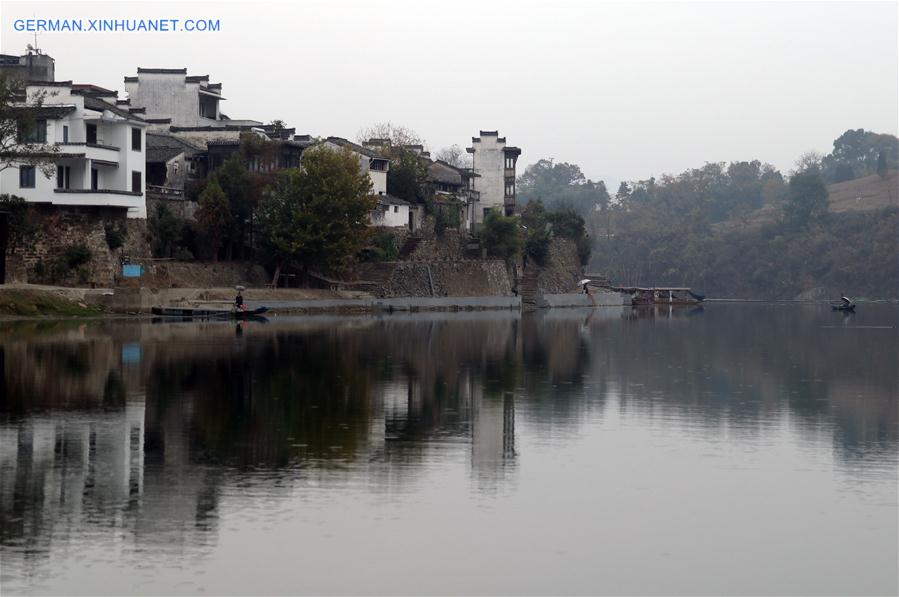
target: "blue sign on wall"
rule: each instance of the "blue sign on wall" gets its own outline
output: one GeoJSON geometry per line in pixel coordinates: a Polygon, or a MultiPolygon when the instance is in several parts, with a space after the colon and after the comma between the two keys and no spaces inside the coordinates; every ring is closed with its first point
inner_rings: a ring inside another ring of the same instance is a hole
{"type": "Polygon", "coordinates": [[[142,273],[142,269],[141,265],[137,264],[124,264],[123,267],[123,277],[140,277],[142,273]]]}

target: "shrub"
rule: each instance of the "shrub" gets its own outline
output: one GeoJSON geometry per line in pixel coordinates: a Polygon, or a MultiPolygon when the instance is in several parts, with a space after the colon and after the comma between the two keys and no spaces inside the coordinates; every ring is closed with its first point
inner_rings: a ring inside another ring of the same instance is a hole
{"type": "Polygon", "coordinates": [[[374,234],[371,247],[363,251],[362,259],[366,261],[393,261],[399,256],[399,249],[396,244],[394,235],[385,230],[379,230],[374,234]]]}
{"type": "Polygon", "coordinates": [[[114,250],[123,246],[124,244],[124,232],[119,227],[112,223],[106,223],[104,228],[106,243],[110,250],[114,250]]]}
{"type": "Polygon", "coordinates": [[[507,260],[520,252],[522,245],[522,240],[517,219],[512,216],[505,216],[496,211],[490,211],[484,221],[481,233],[481,242],[491,255],[502,258],[507,260]]]}
{"type": "Polygon", "coordinates": [[[86,246],[82,244],[73,244],[65,248],[63,255],[63,261],[70,270],[86,264],[91,260],[92,256],[91,250],[86,246]]]}
{"type": "Polygon", "coordinates": [[[549,232],[544,228],[528,231],[524,248],[526,254],[541,266],[545,265],[549,252],[550,239],[551,239],[549,232]]]}

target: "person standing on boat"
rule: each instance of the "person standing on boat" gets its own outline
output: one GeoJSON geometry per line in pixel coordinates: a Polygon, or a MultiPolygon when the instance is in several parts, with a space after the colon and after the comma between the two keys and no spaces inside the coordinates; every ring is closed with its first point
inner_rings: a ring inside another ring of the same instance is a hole
{"type": "Polygon", "coordinates": [[[244,304],[244,300],[242,296],[242,292],[243,288],[239,286],[237,288],[237,295],[235,299],[235,305],[236,309],[242,311],[245,309],[244,304]]]}

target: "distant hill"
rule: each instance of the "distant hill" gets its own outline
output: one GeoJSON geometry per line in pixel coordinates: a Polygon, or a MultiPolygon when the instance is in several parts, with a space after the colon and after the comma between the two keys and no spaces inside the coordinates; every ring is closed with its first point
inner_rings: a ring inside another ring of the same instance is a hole
{"type": "MultiPolygon", "coordinates": [[[[899,207],[899,171],[891,169],[885,179],[876,174],[844,182],[827,185],[829,211],[833,213],[850,213],[874,211],[892,206],[899,207]]],[[[713,229],[723,231],[750,226],[759,226],[775,222],[781,215],[780,209],[767,205],[758,210],[714,224],[713,229]]]]}
{"type": "Polygon", "coordinates": [[[829,205],[830,211],[837,213],[853,211],[869,211],[892,206],[899,206],[899,170],[890,170],[885,180],[876,174],[853,180],[834,184],[827,186],[829,205]]]}

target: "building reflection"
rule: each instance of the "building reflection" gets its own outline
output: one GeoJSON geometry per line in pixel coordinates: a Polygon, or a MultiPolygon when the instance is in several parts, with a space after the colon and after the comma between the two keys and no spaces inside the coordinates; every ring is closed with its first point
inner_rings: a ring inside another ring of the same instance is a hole
{"type": "Polygon", "coordinates": [[[239,328],[226,324],[62,324],[39,330],[32,324],[5,329],[0,339],[0,547],[9,548],[9,557],[41,558],[55,542],[77,534],[126,534],[134,545],[186,553],[215,540],[223,497],[232,488],[265,484],[267,495],[288,495],[309,479],[327,487],[362,482],[374,493],[411,489],[436,467],[466,461],[473,491],[488,495],[515,487],[520,461],[528,458],[517,435],[524,424],[531,434],[565,437],[604,411],[609,394],[624,413],[643,418],[686,421],[710,434],[728,428],[750,436],[787,414],[801,433],[831,432],[836,456],[847,468],[897,449],[895,335],[831,338],[824,327],[801,322],[785,310],[736,317],[710,308],[687,327],[682,317],[631,319],[624,310],[561,310],[520,317],[516,314],[480,314],[360,318],[312,318],[239,328]],[[863,348],[871,357],[856,358],[863,348]]]}

